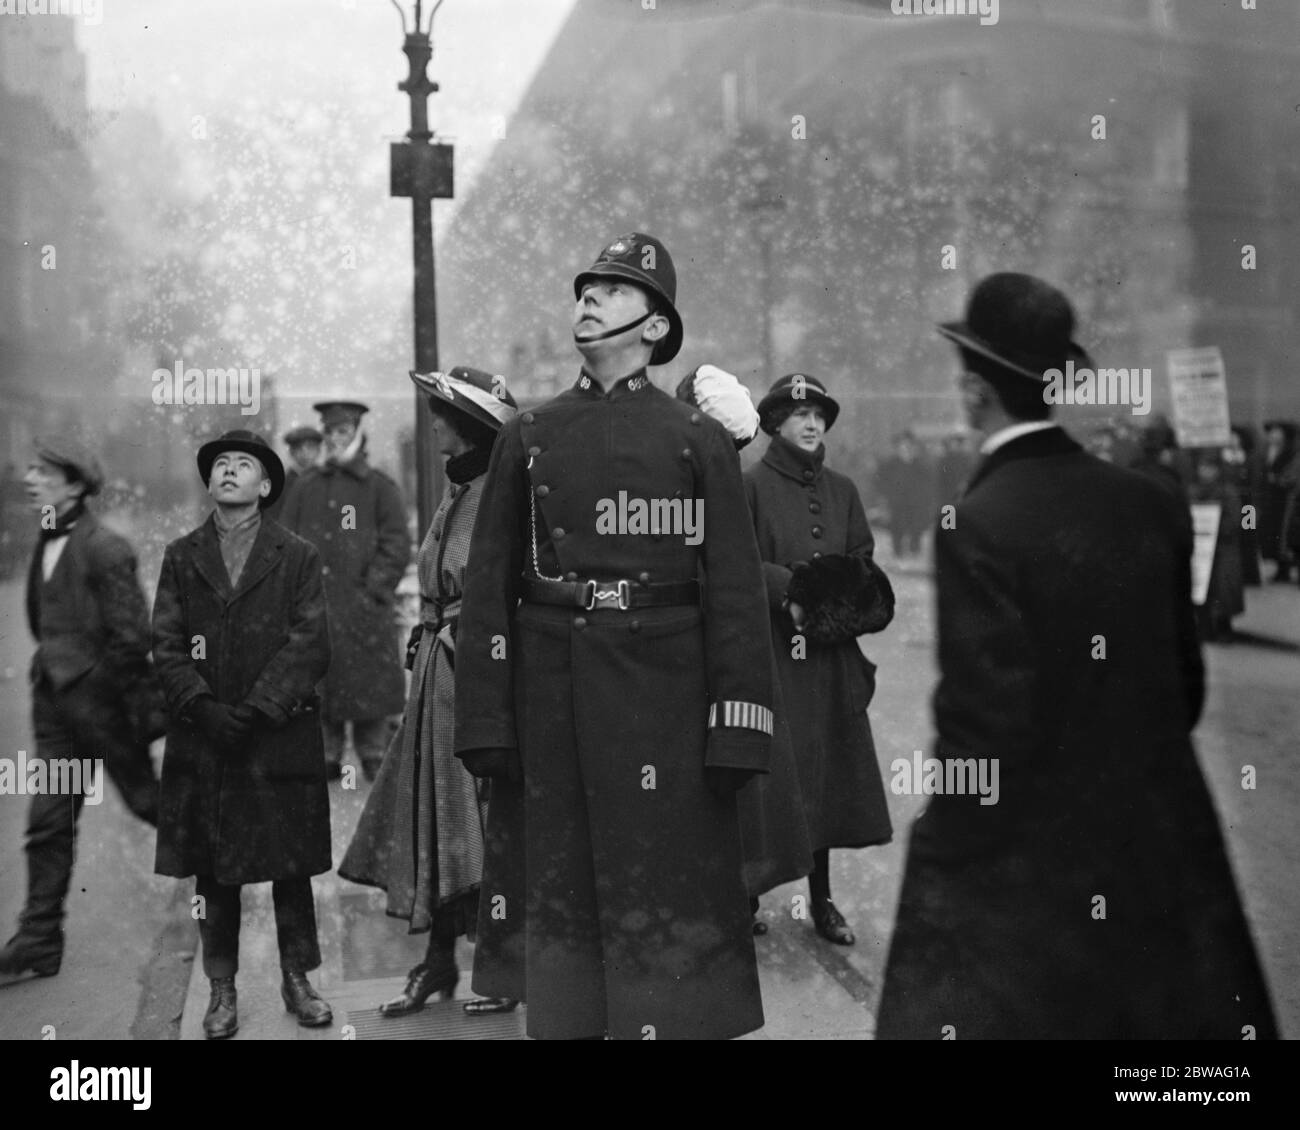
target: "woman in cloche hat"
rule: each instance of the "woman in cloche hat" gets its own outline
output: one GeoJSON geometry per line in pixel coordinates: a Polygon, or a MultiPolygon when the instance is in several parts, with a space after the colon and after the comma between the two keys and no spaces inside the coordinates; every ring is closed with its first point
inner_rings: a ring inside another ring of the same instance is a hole
{"type": "MultiPolygon", "coordinates": [[[[423,622],[412,633],[406,666],[413,672],[403,719],[380,769],[339,872],[342,877],[387,891],[387,914],[409,921],[411,933],[429,932],[425,959],[411,970],[404,992],[380,1006],[381,1015],[392,1017],[418,1011],[435,991],[450,1000],[460,976],[453,953],[457,936],[474,935],[483,863],[486,800],[480,799],[476,780],[452,754],[455,635],[471,538],[493,442],[498,431],[515,414],[516,406],[501,377],[459,366],[446,373],[410,374],[430,409],[449,484],[417,556],[423,622]]],[[[513,1010],[519,1002],[505,998],[468,1000],[463,1008],[470,1014],[513,1010]]]]}
{"type": "Polygon", "coordinates": [[[829,850],[883,844],[893,836],[867,711],[875,687],[874,668],[858,648],[857,635],[881,630],[893,616],[893,593],[886,578],[872,560],[874,542],[857,489],[848,478],[825,467],[823,438],[838,416],[839,406],[815,377],[795,373],[779,379],[758,405],[761,429],[772,437],[762,461],[744,474],[768,594],[773,641],[813,861],[809,882],[812,920],[819,934],[833,944],[852,945],[854,935],[830,897],[829,850]]]}

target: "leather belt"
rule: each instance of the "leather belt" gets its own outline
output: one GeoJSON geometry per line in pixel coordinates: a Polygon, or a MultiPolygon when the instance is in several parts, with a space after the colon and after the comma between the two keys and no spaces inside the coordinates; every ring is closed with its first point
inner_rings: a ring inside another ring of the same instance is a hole
{"type": "Polygon", "coordinates": [[[682,605],[700,605],[700,587],[697,581],[642,583],[628,580],[604,581],[561,581],[525,575],[524,580],[524,599],[530,602],[587,610],[608,609],[626,610],[650,607],[682,605]]]}

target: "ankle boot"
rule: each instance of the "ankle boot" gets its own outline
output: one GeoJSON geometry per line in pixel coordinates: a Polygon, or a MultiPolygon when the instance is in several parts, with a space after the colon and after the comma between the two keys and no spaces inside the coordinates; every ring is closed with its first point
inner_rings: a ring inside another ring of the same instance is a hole
{"type": "Polygon", "coordinates": [[[333,1019],[332,1010],[311,985],[305,973],[284,971],[281,989],[281,994],[287,1011],[295,1015],[302,1027],[321,1027],[330,1024],[333,1019]]]}
{"type": "Polygon", "coordinates": [[[429,996],[436,992],[441,993],[442,999],[451,999],[459,978],[459,972],[455,965],[445,966],[436,969],[423,962],[410,971],[405,989],[401,994],[379,1006],[380,1015],[388,1017],[405,1015],[423,1008],[429,996]]]}
{"type": "Polygon", "coordinates": [[[210,1002],[203,1020],[203,1029],[207,1039],[224,1039],[232,1036],[238,1031],[237,1000],[235,977],[212,978],[210,982],[211,989],[210,1002]]]}

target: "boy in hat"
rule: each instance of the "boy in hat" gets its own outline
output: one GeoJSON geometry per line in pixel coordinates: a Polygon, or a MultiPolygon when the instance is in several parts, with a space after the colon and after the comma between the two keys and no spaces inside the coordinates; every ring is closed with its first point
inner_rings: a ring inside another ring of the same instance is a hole
{"type": "Polygon", "coordinates": [[[672,259],[657,238],[636,232],[612,241],[574,282],[574,340],[584,363],[575,385],[553,400],[506,423],[494,445],[470,552],[456,654],[455,751],[473,774],[494,778],[490,817],[513,810],[523,849],[509,857],[488,853],[473,988],[485,996],[527,998],[529,1035],[542,1038],[729,1038],[760,1027],[762,1018],[734,792],[753,774],[766,771],[772,730],[771,666],[753,661],[770,647],[761,575],[732,438],[720,424],[653,386],[645,366],[670,362],[683,339],[672,259]],[[619,500],[704,516],[691,533],[664,520],[651,526],[602,522],[619,500]],[[514,877],[500,878],[502,863],[522,865],[524,899],[506,896],[514,877]]]}
{"type": "MultiPolygon", "coordinates": [[[[97,458],[74,439],[59,437],[38,440],[24,480],[30,507],[40,515],[40,534],[27,581],[26,604],[29,626],[38,643],[31,667],[33,722],[36,744],[35,759],[47,763],[74,758],[81,766],[100,758],[131,811],[152,826],[157,822],[158,785],[149,754],[145,720],[150,674],[148,613],[137,577],[135,555],[127,541],[100,524],[85,504],[104,483],[97,458]]],[[[0,952],[0,977],[49,976],[59,972],[64,946],[62,923],[73,864],[78,818],[93,781],[82,780],[82,788],[71,795],[46,792],[31,797],[26,834],[28,890],[18,932],[0,952]]]]}
{"type": "Polygon", "coordinates": [[[201,446],[196,462],[216,508],[202,526],[167,546],[154,607],[154,653],[171,714],[163,765],[156,872],[176,877],[196,876],[204,971],[211,981],[211,1000],[203,1025],[209,1039],[233,1036],[238,1026],[235,984],[240,926],[240,889],[243,884],[272,881],[285,1006],[305,1026],[329,1025],[333,1014],[305,977],[321,963],[310,877],[331,869],[329,807],[315,687],[330,665],[330,646],[319,558],[314,548],[261,514],[283,490],[284,470],[278,457],[261,436],[237,429],[201,446]]]}
{"type": "Polygon", "coordinates": [[[306,469],[285,502],[282,523],[312,543],[321,554],[336,662],[332,665],[325,682],[323,717],[327,770],[332,779],[340,775],[347,723],[351,721],[355,748],[367,778],[374,780],[405,702],[405,681],[393,612],[396,588],[409,562],[411,547],[404,505],[398,487],[387,475],[369,465],[360,421],[368,406],[354,401],[323,401],[313,406],[321,415],[326,451],[325,463],[306,469]]]}
{"type": "Polygon", "coordinates": [[[1161,485],[1089,455],[1050,418],[1049,371],[1091,363],[1072,339],[1075,314],[1063,293],[1031,275],[1004,273],[983,279],[970,298],[965,321],[939,327],[960,351],[960,393],[972,428],[983,435],[982,456],[950,523],[940,523],[935,535],[940,681],[935,694],[936,759],[956,789],[935,795],[913,829],[878,1017],[877,1038],[955,1038],[1236,1039],[1277,1035],[1268,996],[1225,853],[1218,821],[1189,738],[1204,701],[1203,670],[1190,599],[1191,524],[1185,505],[1161,485]]]}

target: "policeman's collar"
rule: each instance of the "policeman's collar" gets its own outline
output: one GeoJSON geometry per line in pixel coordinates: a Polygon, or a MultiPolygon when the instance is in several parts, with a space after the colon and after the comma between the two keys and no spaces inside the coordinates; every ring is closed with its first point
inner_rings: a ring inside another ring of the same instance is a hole
{"type": "Polygon", "coordinates": [[[641,367],[630,375],[619,380],[606,395],[598,381],[583,370],[573,388],[577,392],[586,396],[598,399],[615,399],[641,392],[653,386],[647,375],[645,367],[641,367]]]}

